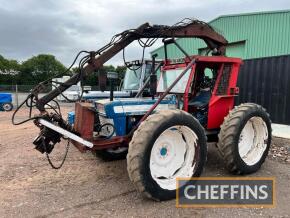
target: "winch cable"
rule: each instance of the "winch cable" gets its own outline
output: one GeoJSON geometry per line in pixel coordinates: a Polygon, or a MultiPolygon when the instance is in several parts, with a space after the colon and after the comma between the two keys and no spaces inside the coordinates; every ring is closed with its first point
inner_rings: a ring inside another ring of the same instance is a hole
{"type": "MultiPolygon", "coordinates": [[[[59,93],[63,98],[69,102],[75,102],[81,100],[82,97],[84,92],[83,85],[83,75],[82,70],[84,66],[87,62],[89,60],[89,56],[87,56],[89,55],[85,56],[80,60],[78,70],[79,68],[80,74],[79,72],[79,77],[81,84],[81,95],[79,96],[77,100],[74,100],[70,99],[63,94],[59,89],[58,86],[57,86],[52,83],[59,84],[63,84],[62,82],[52,81],[51,80],[51,85],[56,89],[57,89],[59,93]]],[[[74,84],[72,84],[67,85],[70,86],[74,84]]]]}
{"type": "MultiPolygon", "coordinates": [[[[36,105],[35,106],[36,101],[36,97],[32,91],[26,98],[16,109],[13,113],[12,116],[12,124],[15,125],[20,125],[25,123],[29,121],[38,119],[42,116],[38,116],[32,117],[32,110],[36,105]],[[28,118],[19,122],[15,122],[15,117],[18,112],[23,106],[25,104],[29,109],[29,114],[28,118]]],[[[76,56],[73,61],[71,65],[63,72],[53,77],[60,77],[69,72],[72,68],[81,54],[85,53],[89,54],[91,52],[85,51],[80,51],[76,56]]],[[[80,77],[78,78],[83,78],[82,71],[82,70],[84,66],[87,62],[89,58],[89,55],[84,55],[79,62],[79,71],[80,77]]],[[[56,86],[52,84],[52,78],[50,78],[38,84],[40,85],[47,86],[49,85],[56,86]]],[[[63,95],[63,96],[66,100],[71,101],[70,99],[66,98],[59,89],[56,90],[59,90],[60,95],[63,95]]],[[[54,108],[52,106],[47,104],[49,106],[49,110],[54,108]]],[[[56,104],[59,111],[60,112],[60,108],[59,104],[56,104]]],[[[63,83],[59,83],[54,81],[54,83],[62,84],[63,83]]],[[[81,97],[83,94],[83,90],[82,88],[82,92],[81,97]]],[[[61,113],[57,114],[61,115],[61,113]]]]}
{"type": "MultiPolygon", "coordinates": [[[[25,123],[29,121],[34,120],[41,118],[41,116],[36,116],[32,117],[32,110],[36,105],[36,100],[34,95],[32,91],[27,97],[16,109],[12,115],[12,123],[15,125],[19,125],[25,123]],[[20,108],[25,104],[29,109],[29,118],[19,122],[15,122],[15,117],[20,108]]],[[[63,165],[67,157],[70,146],[70,141],[71,140],[67,139],[68,141],[66,146],[66,150],[60,165],[56,166],[52,161],[47,150],[46,143],[45,145],[44,138],[42,142],[42,143],[45,150],[45,154],[48,161],[48,162],[53,169],[60,169],[63,165]]],[[[83,76],[82,69],[89,59],[89,55],[83,56],[79,62],[79,72],[81,83],[83,79],[83,76]]],[[[53,100],[52,100],[56,105],[56,109],[51,105],[47,103],[48,109],[51,109],[63,119],[59,103],[57,101],[53,100]]],[[[80,55],[82,53],[90,53],[86,51],[80,51],[75,58],[73,62],[68,69],[67,69],[56,77],[60,77],[70,71],[73,66],[80,55]]],[[[47,86],[49,84],[55,87],[63,97],[67,100],[71,102],[72,101],[65,96],[60,91],[57,86],[55,86],[51,80],[50,78],[42,83],[43,84],[47,86]]],[[[83,89],[82,87],[82,92],[79,98],[80,100],[82,97],[83,93],[83,89]]],[[[59,83],[57,84],[61,84],[63,83],[59,83]]]]}
{"type": "MultiPolygon", "coordinates": [[[[141,62],[140,66],[136,68],[132,68],[127,64],[125,56],[125,47],[123,50],[123,61],[125,66],[129,69],[135,72],[136,75],[136,70],[138,70],[144,63],[145,49],[152,46],[158,40],[158,36],[164,32],[170,29],[174,28],[178,28],[183,27],[190,24],[194,22],[199,22],[204,24],[212,28],[211,26],[206,23],[199,21],[195,19],[189,18],[184,18],[184,19],[178,22],[173,25],[169,26],[163,26],[166,27],[162,30],[157,31],[150,34],[142,34],[137,32],[136,34],[138,34],[142,36],[144,36],[144,38],[148,38],[145,42],[141,39],[138,39],[138,42],[140,46],[141,46],[143,51],[142,52],[141,62]]],[[[122,33],[118,35],[126,35],[126,34],[135,29],[132,29],[130,30],[125,31],[122,33]]],[[[118,34],[112,38],[111,42],[116,38],[118,34]]]]}

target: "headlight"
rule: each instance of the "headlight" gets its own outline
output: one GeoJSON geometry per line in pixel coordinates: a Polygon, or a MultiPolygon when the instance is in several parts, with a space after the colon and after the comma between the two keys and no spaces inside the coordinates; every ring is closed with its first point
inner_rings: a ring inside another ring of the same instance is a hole
{"type": "Polygon", "coordinates": [[[114,123],[113,119],[109,119],[101,115],[99,117],[100,125],[99,134],[100,136],[104,136],[109,138],[116,135],[114,124],[114,123]]]}

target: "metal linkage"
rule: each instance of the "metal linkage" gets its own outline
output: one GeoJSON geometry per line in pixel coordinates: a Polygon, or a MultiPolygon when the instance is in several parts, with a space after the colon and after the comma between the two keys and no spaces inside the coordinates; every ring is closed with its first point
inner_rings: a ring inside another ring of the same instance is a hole
{"type": "MultiPolygon", "coordinates": [[[[79,82],[81,78],[99,69],[107,61],[134,41],[138,40],[139,44],[145,47],[149,47],[159,38],[199,38],[204,40],[208,47],[212,50],[217,50],[216,54],[221,55],[225,54],[225,45],[227,44],[227,40],[206,23],[196,20],[186,19],[172,26],[164,26],[156,25],[150,26],[147,22],[135,29],[127,30],[119,34],[115,35],[109,43],[94,53],[90,52],[89,58],[85,58],[79,73],[73,76],[67,81],[59,85],[58,88],[53,90],[43,97],[36,101],[36,106],[41,112],[45,112],[44,106],[62,92],[66,90],[70,86],[79,82]],[[141,41],[142,38],[147,38],[146,42],[141,41]],[[93,57],[92,53],[97,57],[93,57]]],[[[102,77],[99,81],[105,81],[102,77]]]]}

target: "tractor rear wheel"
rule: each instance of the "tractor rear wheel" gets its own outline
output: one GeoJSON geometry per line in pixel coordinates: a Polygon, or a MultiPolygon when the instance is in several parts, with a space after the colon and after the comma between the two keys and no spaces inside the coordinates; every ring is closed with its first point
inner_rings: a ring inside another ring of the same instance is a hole
{"type": "Polygon", "coordinates": [[[131,180],[139,192],[148,197],[157,200],[168,200],[176,197],[176,178],[181,177],[197,177],[201,174],[206,161],[207,151],[206,136],[203,128],[197,120],[193,116],[186,112],[179,110],[163,110],[155,114],[149,116],[138,128],[135,132],[129,145],[129,149],[127,157],[127,168],[129,176],[131,180]]]}
{"type": "Polygon", "coordinates": [[[247,174],[255,172],[259,169],[267,157],[271,142],[271,121],[267,112],[262,106],[252,103],[245,103],[234,108],[225,118],[219,134],[218,148],[225,161],[227,167],[230,172],[236,174],[247,174]]]}

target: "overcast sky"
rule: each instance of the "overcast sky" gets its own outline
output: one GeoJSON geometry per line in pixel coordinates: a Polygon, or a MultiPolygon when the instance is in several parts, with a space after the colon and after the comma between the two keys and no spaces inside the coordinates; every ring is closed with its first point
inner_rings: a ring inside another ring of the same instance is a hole
{"type": "MultiPolygon", "coordinates": [[[[290,9],[290,0],[155,0],[53,0],[0,0],[0,54],[7,58],[15,59],[22,61],[34,55],[42,53],[49,53],[54,55],[68,67],[77,52],[84,49],[89,50],[96,50],[108,42],[113,35],[126,29],[130,28],[134,28],[145,22],[149,22],[153,24],[173,24],[185,17],[193,17],[205,21],[209,21],[220,15],[249,12],[290,9]]],[[[136,45],[132,45],[126,51],[128,59],[137,59],[141,57],[141,49],[136,45]]],[[[122,57],[119,55],[107,63],[112,65],[122,64],[122,57]]]]}

